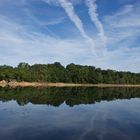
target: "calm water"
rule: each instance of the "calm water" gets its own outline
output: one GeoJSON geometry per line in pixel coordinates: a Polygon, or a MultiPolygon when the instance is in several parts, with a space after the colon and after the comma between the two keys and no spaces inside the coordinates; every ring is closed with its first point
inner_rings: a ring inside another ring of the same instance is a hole
{"type": "Polygon", "coordinates": [[[109,88],[99,89],[101,88],[50,88],[46,89],[26,88],[9,89],[5,88],[1,88],[0,91],[0,140],[139,140],[140,138],[140,89],[132,88],[128,89],[124,88],[117,89],[109,88]]]}

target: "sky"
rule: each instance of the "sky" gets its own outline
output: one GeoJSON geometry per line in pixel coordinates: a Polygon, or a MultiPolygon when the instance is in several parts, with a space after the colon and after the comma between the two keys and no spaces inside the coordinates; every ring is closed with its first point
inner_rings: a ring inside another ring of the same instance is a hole
{"type": "Polygon", "coordinates": [[[0,0],[0,65],[9,65],[16,66],[20,62],[26,62],[30,64],[40,63],[43,64],[58,62],[65,65],[72,63],[83,65],[90,65],[102,68],[103,69],[112,69],[122,71],[140,72],[140,0],[0,0]]]}

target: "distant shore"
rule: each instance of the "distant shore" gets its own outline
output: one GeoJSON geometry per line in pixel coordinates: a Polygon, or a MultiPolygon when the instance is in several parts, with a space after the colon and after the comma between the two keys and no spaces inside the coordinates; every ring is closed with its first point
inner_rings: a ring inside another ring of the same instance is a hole
{"type": "Polygon", "coordinates": [[[26,82],[24,81],[20,82],[14,81],[8,82],[4,80],[0,81],[0,87],[8,87],[6,86],[13,87],[139,87],[140,89],[140,85],[124,84],[83,84],[67,83],[55,83],[39,82],[26,82]]]}

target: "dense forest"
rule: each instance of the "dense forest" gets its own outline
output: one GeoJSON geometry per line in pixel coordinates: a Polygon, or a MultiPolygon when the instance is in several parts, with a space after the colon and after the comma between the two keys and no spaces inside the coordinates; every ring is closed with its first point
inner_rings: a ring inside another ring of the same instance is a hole
{"type": "Polygon", "coordinates": [[[112,70],[101,70],[100,68],[96,68],[93,66],[87,66],[77,65],[72,63],[68,65],[65,67],[58,62],[56,62],[52,64],[38,64],[30,65],[27,63],[21,63],[16,67],[9,66],[5,65],[0,66],[0,80],[13,81],[11,80],[22,81],[26,81],[31,82],[35,81],[40,82],[56,82],[75,83],[81,83],[85,84],[89,83],[94,84],[102,83],[111,84],[140,84],[140,73],[122,72],[120,70],[120,72],[112,70]]]}

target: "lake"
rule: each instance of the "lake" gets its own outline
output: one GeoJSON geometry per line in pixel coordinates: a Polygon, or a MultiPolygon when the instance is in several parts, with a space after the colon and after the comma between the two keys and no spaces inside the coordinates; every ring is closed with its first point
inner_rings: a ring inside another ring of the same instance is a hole
{"type": "Polygon", "coordinates": [[[140,138],[140,88],[77,88],[70,88],[65,88],[12,88],[0,88],[0,140],[139,140],[140,138]]]}

